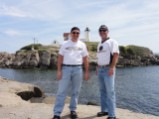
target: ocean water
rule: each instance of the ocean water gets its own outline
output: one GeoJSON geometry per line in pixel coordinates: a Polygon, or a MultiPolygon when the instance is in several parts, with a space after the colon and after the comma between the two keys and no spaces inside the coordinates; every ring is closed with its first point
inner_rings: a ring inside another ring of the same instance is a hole
{"type": "MultiPolygon", "coordinates": [[[[151,66],[147,67],[125,68],[121,68],[117,69],[116,74],[116,86],[115,84],[116,89],[117,103],[117,107],[124,108],[134,111],[144,113],[151,114],[159,116],[159,66],[151,66]]],[[[32,70],[26,69],[21,70],[11,69],[0,69],[0,76],[8,78],[12,80],[18,80],[16,81],[31,83],[37,85],[42,89],[43,89],[46,95],[55,95],[58,87],[58,82],[56,79],[56,71],[54,70],[46,70],[30,69],[32,70]]],[[[94,102],[99,104],[99,95],[98,80],[96,74],[95,76],[95,71],[91,71],[90,74],[91,77],[89,81],[83,81],[83,84],[81,90],[79,101],[81,103],[86,103],[90,101],[94,102]]],[[[70,94],[70,93],[71,88],[68,93],[70,94]]]]}

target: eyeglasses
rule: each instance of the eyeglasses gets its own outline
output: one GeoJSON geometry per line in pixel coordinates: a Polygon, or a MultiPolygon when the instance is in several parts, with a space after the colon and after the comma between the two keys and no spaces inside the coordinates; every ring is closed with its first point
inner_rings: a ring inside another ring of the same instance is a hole
{"type": "Polygon", "coordinates": [[[102,51],[103,50],[103,46],[100,46],[99,49],[99,51],[102,51]]]}
{"type": "Polygon", "coordinates": [[[99,32],[106,32],[108,30],[99,30],[99,32]]]}
{"type": "Polygon", "coordinates": [[[72,34],[76,34],[79,35],[81,33],[77,32],[72,32],[72,34]]]}

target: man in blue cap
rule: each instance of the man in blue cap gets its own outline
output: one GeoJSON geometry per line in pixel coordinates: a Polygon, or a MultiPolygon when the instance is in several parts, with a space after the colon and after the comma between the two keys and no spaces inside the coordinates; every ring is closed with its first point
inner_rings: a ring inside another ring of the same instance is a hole
{"type": "Polygon", "coordinates": [[[99,81],[100,97],[101,108],[101,112],[97,113],[98,118],[99,117],[103,116],[108,115],[108,118],[106,119],[116,119],[116,115],[115,111],[116,105],[115,88],[114,89],[115,81],[115,70],[116,64],[118,60],[119,50],[118,43],[113,39],[108,36],[109,31],[107,26],[105,25],[101,25],[99,28],[99,34],[101,38],[101,42],[98,44],[97,51],[98,64],[97,69],[98,77],[99,81]]]}

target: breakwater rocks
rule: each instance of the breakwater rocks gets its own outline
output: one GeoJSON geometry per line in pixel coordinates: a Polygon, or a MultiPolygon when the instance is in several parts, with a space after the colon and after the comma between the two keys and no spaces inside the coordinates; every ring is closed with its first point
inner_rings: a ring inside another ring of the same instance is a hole
{"type": "MultiPolygon", "coordinates": [[[[57,59],[59,47],[51,46],[44,46],[40,45],[40,47],[36,47],[36,49],[29,49],[28,46],[26,46],[14,54],[10,54],[6,52],[1,52],[0,55],[0,68],[47,68],[56,69],[57,59]]],[[[144,47],[134,46],[130,45],[132,46],[125,46],[127,47],[120,46],[120,53],[119,60],[117,66],[118,67],[124,67],[139,66],[158,65],[159,65],[159,56],[154,55],[150,49],[144,47]]],[[[94,51],[89,50],[89,55],[90,69],[92,69],[96,67],[97,63],[96,52],[94,51]]]]}

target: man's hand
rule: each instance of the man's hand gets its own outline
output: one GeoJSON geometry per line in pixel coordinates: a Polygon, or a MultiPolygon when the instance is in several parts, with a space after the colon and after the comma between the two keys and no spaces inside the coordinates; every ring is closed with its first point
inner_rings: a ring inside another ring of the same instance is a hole
{"type": "Polygon", "coordinates": [[[61,72],[62,68],[63,56],[59,54],[58,56],[57,67],[57,78],[59,81],[62,77],[62,70],[61,72]]]}
{"type": "Polygon", "coordinates": [[[110,68],[108,74],[110,76],[112,76],[114,73],[115,68],[110,68]]]}
{"type": "Polygon", "coordinates": [[[87,80],[89,79],[89,65],[88,56],[84,56],[86,57],[83,57],[83,60],[85,68],[84,79],[87,80]]]}
{"type": "Polygon", "coordinates": [[[62,72],[61,71],[57,71],[57,79],[60,80],[61,80],[62,76],[62,72]]]}
{"type": "Polygon", "coordinates": [[[85,72],[84,75],[84,79],[87,80],[89,79],[89,72],[85,72]]]}

